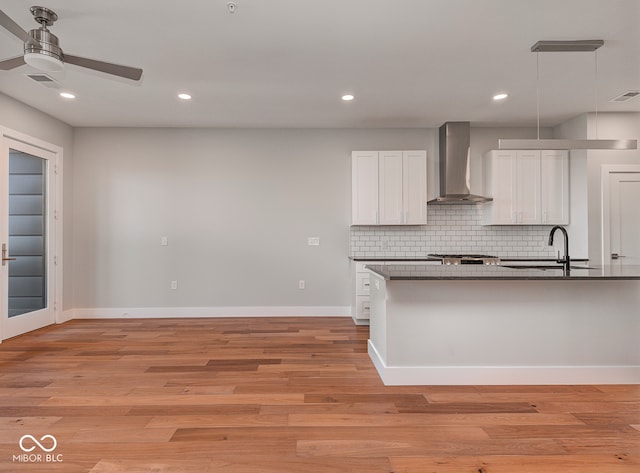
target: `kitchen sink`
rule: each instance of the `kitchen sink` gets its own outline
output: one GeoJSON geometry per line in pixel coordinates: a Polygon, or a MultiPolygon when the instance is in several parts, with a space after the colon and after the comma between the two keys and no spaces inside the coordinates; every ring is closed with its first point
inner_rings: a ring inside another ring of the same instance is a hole
{"type": "MultiPolygon", "coordinates": [[[[559,264],[546,264],[542,265],[500,265],[503,267],[511,269],[535,269],[539,270],[560,269],[564,269],[564,266],[559,264]]],[[[570,269],[574,270],[586,269],[584,270],[595,269],[599,269],[589,266],[571,265],[570,269]]]]}
{"type": "Polygon", "coordinates": [[[501,265],[502,267],[512,269],[535,269],[540,270],[557,269],[561,269],[565,268],[561,265],[501,265]]]}

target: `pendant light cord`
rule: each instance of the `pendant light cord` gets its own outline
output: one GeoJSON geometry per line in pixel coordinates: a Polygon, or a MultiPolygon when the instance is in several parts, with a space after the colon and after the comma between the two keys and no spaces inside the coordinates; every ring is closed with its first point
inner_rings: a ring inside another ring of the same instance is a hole
{"type": "MultiPolygon", "coordinates": [[[[595,139],[598,139],[598,81],[599,77],[598,64],[598,52],[597,48],[594,52],[594,63],[595,75],[594,98],[595,120],[595,139]]],[[[539,81],[540,83],[539,51],[536,51],[536,104],[537,126],[537,139],[540,140],[540,90],[539,81]]]]}
{"type": "Polygon", "coordinates": [[[598,53],[597,48],[594,52],[595,70],[595,89],[594,93],[595,109],[595,139],[598,139],[598,53]]]}
{"type": "Polygon", "coordinates": [[[536,53],[536,102],[537,124],[537,139],[540,140],[540,107],[539,103],[540,99],[539,94],[540,96],[539,87],[539,50],[536,53]]]}

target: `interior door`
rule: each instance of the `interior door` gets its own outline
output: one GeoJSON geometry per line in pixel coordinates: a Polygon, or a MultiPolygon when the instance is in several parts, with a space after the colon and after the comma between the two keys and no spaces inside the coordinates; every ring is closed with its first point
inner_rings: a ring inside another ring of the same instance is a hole
{"type": "Polygon", "coordinates": [[[605,256],[605,262],[608,257],[611,264],[640,264],[640,214],[638,210],[638,202],[640,202],[640,172],[622,172],[620,173],[611,173],[609,179],[610,187],[610,254],[605,256]]]}
{"type": "Polygon", "coordinates": [[[52,324],[55,320],[55,219],[55,180],[53,176],[56,163],[56,153],[4,136],[0,156],[0,176],[2,180],[0,222],[0,243],[2,247],[2,260],[0,268],[0,314],[2,318],[2,340],[52,324]]]}

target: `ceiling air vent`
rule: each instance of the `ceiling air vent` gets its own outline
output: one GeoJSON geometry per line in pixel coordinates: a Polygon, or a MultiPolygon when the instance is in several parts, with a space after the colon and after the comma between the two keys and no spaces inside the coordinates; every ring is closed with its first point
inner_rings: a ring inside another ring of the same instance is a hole
{"type": "Polygon", "coordinates": [[[46,87],[51,88],[57,88],[55,89],[61,88],[61,85],[55,80],[47,74],[39,73],[34,73],[32,74],[27,74],[27,77],[37,82],[46,87]]]}
{"type": "Polygon", "coordinates": [[[638,90],[631,90],[633,91],[628,91],[622,94],[611,99],[610,102],[625,102],[633,99],[639,95],[640,95],[640,91],[638,90]]]}

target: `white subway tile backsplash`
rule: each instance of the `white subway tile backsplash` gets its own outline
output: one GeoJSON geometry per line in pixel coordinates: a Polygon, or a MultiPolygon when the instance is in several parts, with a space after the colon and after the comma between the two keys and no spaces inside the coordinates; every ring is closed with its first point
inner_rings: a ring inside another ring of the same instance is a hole
{"type": "Polygon", "coordinates": [[[424,258],[431,253],[462,253],[493,254],[502,258],[512,257],[523,258],[555,258],[554,249],[546,244],[551,226],[482,226],[482,206],[470,206],[430,206],[427,226],[351,226],[350,244],[350,255],[359,258],[396,258],[419,259],[424,258]]]}

